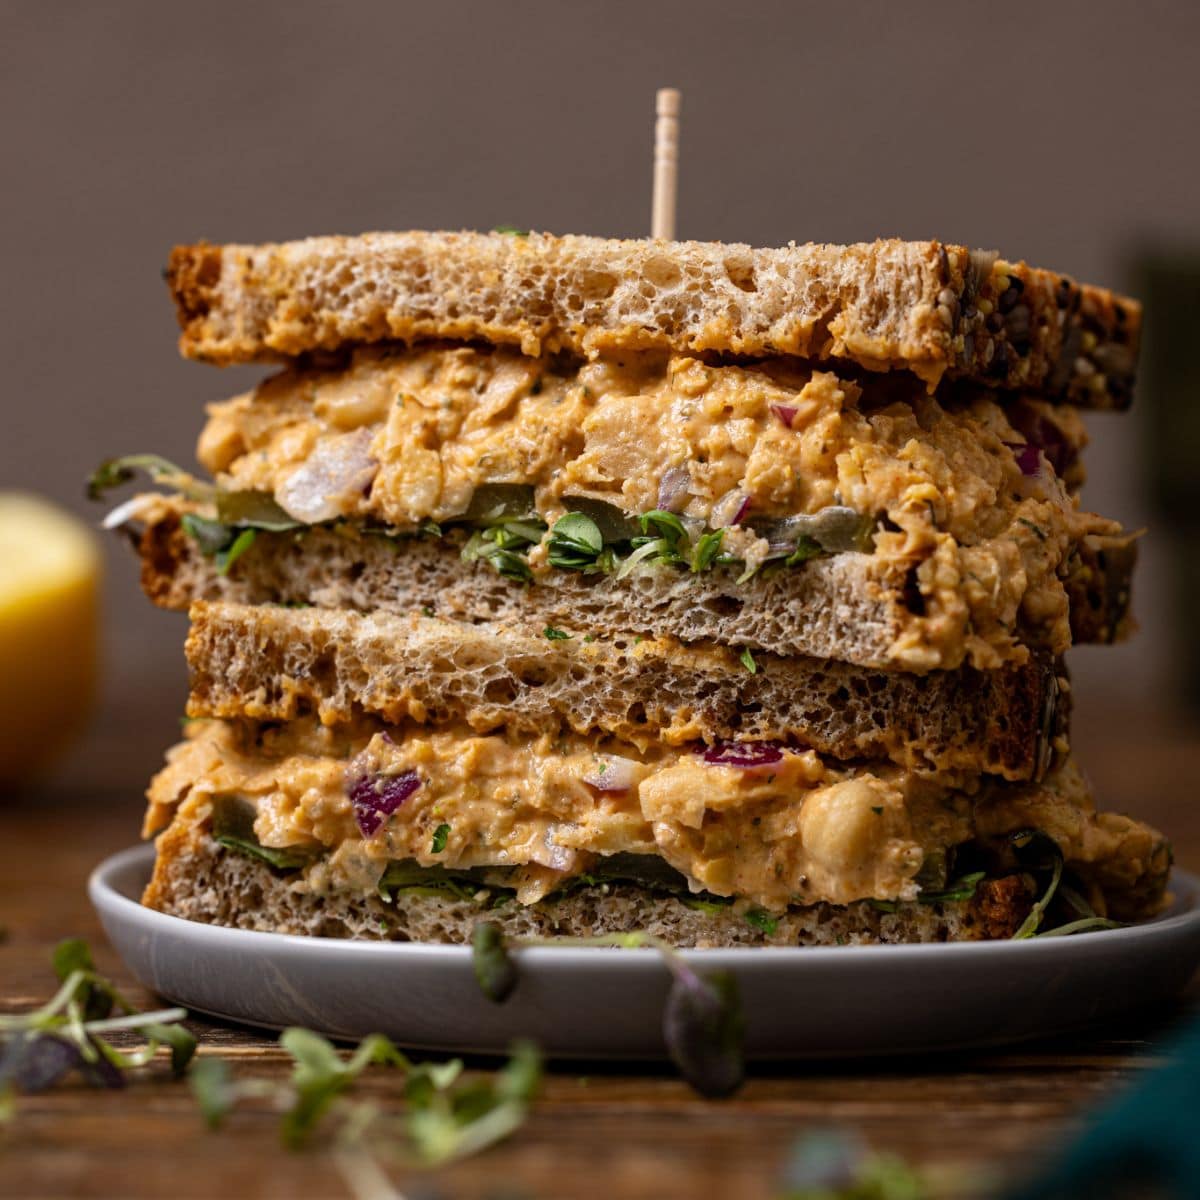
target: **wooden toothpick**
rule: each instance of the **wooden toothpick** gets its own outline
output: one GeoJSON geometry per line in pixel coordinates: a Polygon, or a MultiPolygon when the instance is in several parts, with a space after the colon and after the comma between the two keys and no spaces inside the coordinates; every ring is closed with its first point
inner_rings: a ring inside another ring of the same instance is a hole
{"type": "Polygon", "coordinates": [[[651,237],[658,239],[675,239],[679,133],[680,91],[673,88],[662,88],[656,92],[656,104],[651,237]]]}

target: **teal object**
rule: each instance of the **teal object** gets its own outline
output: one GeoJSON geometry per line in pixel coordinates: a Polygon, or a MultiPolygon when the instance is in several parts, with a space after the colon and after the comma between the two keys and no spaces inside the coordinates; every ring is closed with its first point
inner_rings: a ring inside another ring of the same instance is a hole
{"type": "Polygon", "coordinates": [[[1200,1200],[1200,1022],[1195,1022],[1165,1050],[1170,1062],[1152,1071],[1098,1114],[1083,1133],[1035,1180],[1006,1194],[1006,1200],[1117,1200],[1200,1200]]]}

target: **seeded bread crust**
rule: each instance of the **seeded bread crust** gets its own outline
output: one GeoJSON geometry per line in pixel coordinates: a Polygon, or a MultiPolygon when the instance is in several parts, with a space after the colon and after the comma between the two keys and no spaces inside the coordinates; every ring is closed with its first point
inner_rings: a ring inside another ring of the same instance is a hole
{"type": "Polygon", "coordinates": [[[688,906],[683,900],[632,885],[612,885],[578,890],[560,899],[491,909],[472,901],[400,892],[390,904],[377,897],[342,894],[316,895],[259,861],[221,847],[200,827],[174,824],[158,839],[155,871],[142,900],[147,907],[188,920],[243,929],[301,935],[404,942],[469,944],[474,925],[483,918],[497,924],[507,936],[583,936],[643,930],[679,947],[798,946],[964,941],[1011,937],[1029,911],[1031,899],[1021,879],[1012,876],[981,885],[972,901],[939,904],[901,903],[895,912],[881,912],[866,901],[843,906],[825,904],[793,909],[779,916],[773,932],[752,925],[731,910],[712,914],[688,906]]]}
{"type": "Polygon", "coordinates": [[[980,771],[1017,780],[1043,777],[1056,749],[1065,749],[1068,706],[1053,663],[1041,660],[991,673],[966,669],[923,676],[874,672],[841,663],[761,654],[752,674],[734,652],[721,646],[683,646],[671,638],[607,637],[588,642],[579,631],[564,639],[549,638],[537,626],[460,623],[421,616],[199,602],[192,607],[186,649],[191,675],[190,716],[288,721],[315,712],[327,726],[367,713],[396,724],[406,720],[434,724],[463,721],[481,732],[503,727],[524,732],[553,734],[565,726],[583,734],[598,730],[632,743],[790,739],[840,759],[887,759],[914,770],[980,771]]]}
{"type": "Polygon", "coordinates": [[[183,330],[179,345],[186,356],[218,364],[272,360],[379,340],[476,339],[519,346],[527,355],[562,349],[591,356],[640,349],[853,361],[869,369],[909,368],[933,389],[944,376],[1029,391],[1090,408],[1125,408],[1131,398],[1142,317],[1138,303],[1072,279],[955,245],[889,240],[845,246],[810,244],[763,250],[737,244],[415,231],[315,238],[282,244],[176,246],[166,275],[183,330]]]}
{"type": "MultiPolygon", "coordinates": [[[[624,579],[547,569],[528,587],[502,577],[485,563],[463,563],[456,545],[446,540],[412,540],[399,547],[383,538],[347,537],[318,526],[299,539],[291,534],[259,534],[253,547],[222,577],[180,526],[178,514],[168,507],[146,525],[140,540],[143,588],[152,601],[166,608],[185,609],[198,600],[285,604],[406,614],[429,609],[439,616],[469,622],[495,621],[540,629],[546,625],[577,630],[675,637],[686,643],[705,642],[778,654],[836,660],[878,670],[954,670],[963,665],[967,650],[961,638],[919,647],[912,653],[895,650],[901,635],[921,625],[906,577],[887,576],[887,563],[856,552],[834,555],[740,585],[729,571],[715,570],[696,575],[664,569],[633,574],[624,579]]],[[[1132,555],[1120,562],[1110,554],[1109,570],[1125,572],[1123,588],[1096,564],[1067,580],[1074,642],[1113,641],[1123,635],[1129,623],[1119,605],[1127,604],[1132,555]]],[[[1030,650],[1014,643],[1006,663],[992,662],[987,667],[1027,663],[1030,650]]]]}

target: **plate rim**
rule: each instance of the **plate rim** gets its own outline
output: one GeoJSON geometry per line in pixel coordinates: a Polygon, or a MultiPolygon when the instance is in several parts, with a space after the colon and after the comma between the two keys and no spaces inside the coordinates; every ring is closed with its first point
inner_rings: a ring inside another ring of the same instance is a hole
{"type": "MultiPolygon", "coordinates": [[[[934,954],[941,961],[978,955],[1062,955],[1067,944],[1072,956],[1087,954],[1086,946],[1111,947],[1122,942],[1140,943],[1192,930],[1200,936],[1200,876],[1173,866],[1167,888],[1175,893],[1172,905],[1165,913],[1140,923],[1113,930],[1102,930],[1076,937],[917,943],[872,944],[841,946],[749,946],[681,949],[677,952],[702,965],[753,968],[755,964],[836,961],[841,965],[885,955],[894,963],[903,958],[919,961],[934,954]]],[[[268,944],[283,950],[301,950],[364,957],[397,955],[452,962],[468,959],[472,951],[469,945],[319,937],[243,929],[192,921],[146,907],[117,887],[113,878],[131,870],[150,870],[156,849],[150,842],[122,849],[104,858],[90,873],[86,887],[91,903],[102,917],[106,909],[143,923],[148,929],[170,935],[181,933],[184,927],[197,937],[215,936],[266,949],[268,944]]],[[[519,947],[513,949],[545,965],[573,966],[596,962],[594,956],[610,947],[567,946],[519,947]]],[[[638,955],[622,960],[628,964],[644,961],[646,969],[657,969],[657,957],[638,955]]]]}

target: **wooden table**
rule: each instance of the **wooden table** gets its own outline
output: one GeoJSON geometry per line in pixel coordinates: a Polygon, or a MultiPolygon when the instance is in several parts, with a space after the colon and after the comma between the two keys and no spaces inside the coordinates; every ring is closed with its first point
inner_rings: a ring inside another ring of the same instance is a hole
{"type": "MultiPolygon", "coordinates": [[[[1086,1036],[1003,1051],[932,1059],[757,1069],[732,1101],[705,1102],[665,1071],[610,1070],[588,1063],[552,1068],[531,1119],[508,1143],[448,1169],[396,1178],[405,1197],[552,1198],[769,1197],[790,1144],[803,1131],[831,1123],[859,1131],[874,1148],[938,1170],[961,1168],[973,1179],[1026,1167],[1037,1152],[1059,1143],[1085,1110],[1152,1063],[1170,1025],[1200,1009],[1195,986],[1176,1008],[1086,1036]]],[[[94,1091],[72,1084],[20,1100],[16,1118],[0,1136],[0,1197],[51,1197],[343,1197],[351,1195],[325,1147],[293,1154],[280,1149],[275,1116],[265,1111],[239,1111],[218,1133],[205,1130],[189,1092],[156,1063],[122,1092],[94,1091]]],[[[0,800],[0,921],[9,931],[0,951],[0,1008],[15,1010],[46,999],[54,987],[48,952],[61,937],[81,934],[94,944],[100,968],[149,1006],[108,946],[83,892],[87,873],[100,858],[133,842],[140,818],[138,786],[128,781],[129,764],[158,756],[142,729],[121,728],[130,749],[82,759],[53,791],[0,800]]],[[[1145,815],[1171,830],[1182,866],[1200,869],[1200,813],[1191,797],[1176,797],[1180,778],[1195,778],[1200,754],[1196,739],[1148,722],[1135,755],[1100,736],[1090,748],[1093,771],[1110,797],[1136,784],[1145,815]]],[[[268,1036],[196,1020],[201,1055],[225,1055],[240,1073],[275,1078],[285,1074],[285,1058],[268,1036]]],[[[379,1068],[362,1085],[377,1097],[397,1096],[397,1076],[379,1068]]],[[[949,1183],[940,1194],[962,1195],[960,1183],[949,1183]]]]}

